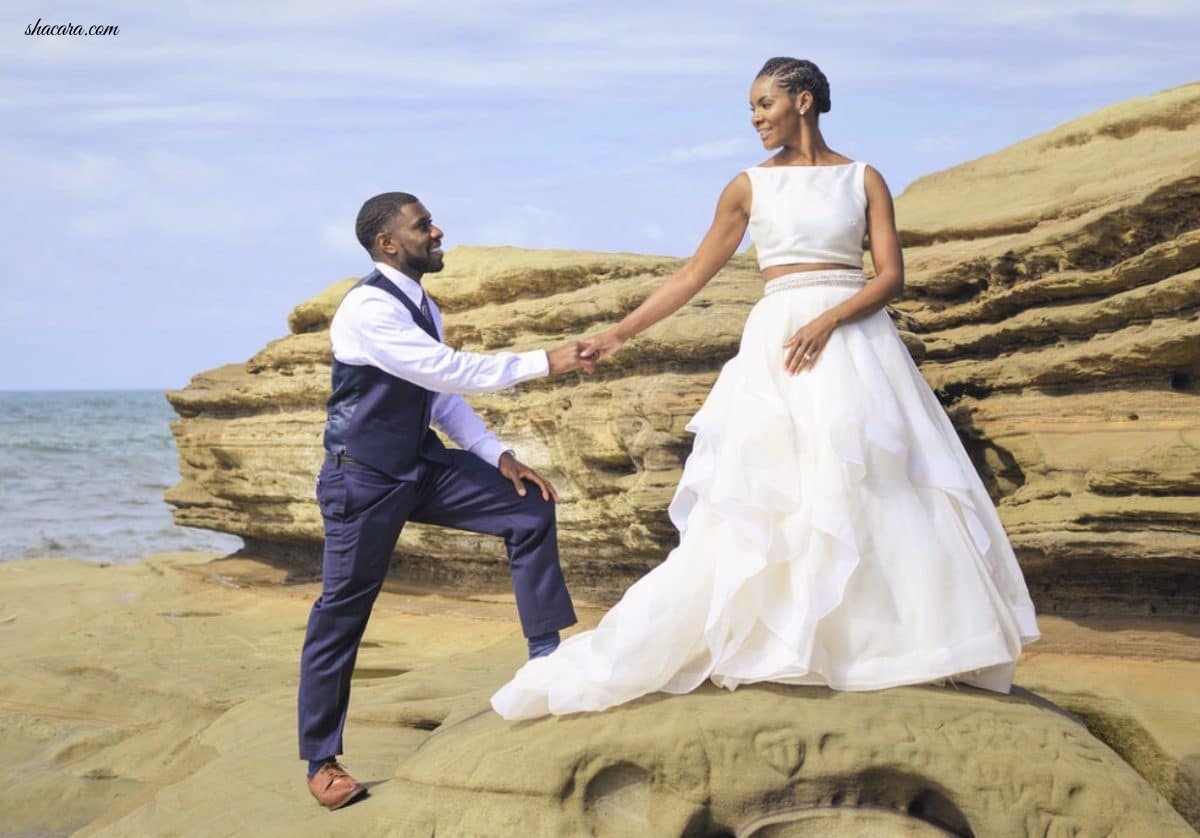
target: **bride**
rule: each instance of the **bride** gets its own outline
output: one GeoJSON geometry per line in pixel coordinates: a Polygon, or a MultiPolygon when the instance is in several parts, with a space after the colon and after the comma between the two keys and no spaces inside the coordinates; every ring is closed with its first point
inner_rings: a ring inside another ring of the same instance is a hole
{"type": "Polygon", "coordinates": [[[829,83],[813,62],[774,57],[760,70],[750,90],[753,127],[773,157],[736,175],[719,197],[713,224],[692,258],[617,325],[587,340],[583,352],[601,359],[690,300],[728,261],[750,228],[764,281],[764,296],[749,312],[738,354],[725,364],[708,398],[687,427],[696,437],[669,511],[681,540],[665,561],[630,587],[594,630],[570,636],[552,654],[528,661],[491,699],[496,712],[509,719],[601,710],[655,691],[687,693],[708,679],[725,688],[765,681],[859,691],[948,679],[1007,693],[1022,646],[1039,637],[1033,605],[996,511],[943,410],[922,378],[883,307],[903,290],[903,265],[890,192],[876,169],[831,150],[817,122],[830,108],[829,83]],[[868,237],[875,274],[869,281],[862,272],[863,235],[868,237]]]}

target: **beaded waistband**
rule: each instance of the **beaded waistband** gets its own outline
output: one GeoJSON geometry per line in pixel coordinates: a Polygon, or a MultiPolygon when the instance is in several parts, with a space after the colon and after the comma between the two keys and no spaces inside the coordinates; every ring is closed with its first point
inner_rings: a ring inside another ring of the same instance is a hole
{"type": "Polygon", "coordinates": [[[793,273],[765,282],[764,295],[768,295],[776,292],[811,287],[825,287],[830,286],[845,287],[857,289],[863,287],[868,280],[861,270],[851,269],[833,269],[793,273]]]}

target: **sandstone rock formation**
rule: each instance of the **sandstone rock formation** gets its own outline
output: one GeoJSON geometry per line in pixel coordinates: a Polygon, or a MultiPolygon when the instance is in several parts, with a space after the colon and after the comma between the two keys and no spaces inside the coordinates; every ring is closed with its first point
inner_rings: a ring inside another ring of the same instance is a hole
{"type": "Polygon", "coordinates": [[[611,712],[509,723],[487,710],[487,691],[472,691],[469,685],[490,686],[504,670],[482,656],[407,675],[373,693],[366,717],[373,721],[437,729],[397,770],[398,793],[411,803],[404,813],[405,834],[661,836],[813,836],[1190,835],[1193,831],[1153,788],[1075,720],[1033,694],[998,696],[967,688],[919,687],[864,694],[771,685],[744,687],[729,695],[709,684],[686,696],[649,696],[611,712]]]}
{"type": "MultiPolygon", "coordinates": [[[[923,372],[945,403],[998,504],[1041,610],[1200,614],[1200,157],[1200,83],[1109,108],[987,157],[916,181],[896,202],[908,270],[907,290],[895,313],[923,372]]],[[[533,382],[513,391],[470,399],[483,416],[532,465],[546,471],[564,495],[559,514],[564,566],[576,593],[609,600],[667,553],[676,537],[664,513],[691,442],[684,428],[724,362],[736,352],[742,321],[761,291],[753,259],[742,254],[682,311],[641,336],[592,378],[533,382]]],[[[313,494],[329,375],[327,321],[351,279],[296,307],[290,333],[247,361],[202,374],[169,398],[182,419],[175,424],[183,481],[167,493],[179,523],[241,534],[252,552],[315,557],[322,532],[313,494]]],[[[610,324],[682,262],[674,259],[621,254],[457,248],[447,256],[447,270],[426,280],[446,315],[449,342],[472,350],[526,349],[554,344],[610,324]]],[[[401,578],[477,589],[508,584],[501,545],[494,540],[412,525],[400,539],[401,578]]]]}
{"type": "Polygon", "coordinates": [[[999,153],[916,181],[897,203],[910,279],[901,310],[915,321],[926,349],[921,371],[942,397],[986,477],[1042,608],[1200,612],[1200,239],[1200,83],[1109,108],[999,153]]]}

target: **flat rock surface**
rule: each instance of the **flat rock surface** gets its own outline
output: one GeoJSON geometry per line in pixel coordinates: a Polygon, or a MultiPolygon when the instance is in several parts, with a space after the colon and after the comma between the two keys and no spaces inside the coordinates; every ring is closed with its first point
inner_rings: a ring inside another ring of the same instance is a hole
{"type": "MultiPolygon", "coordinates": [[[[61,559],[0,563],[0,807],[5,835],[268,835],[333,836],[637,834],[757,835],[963,834],[964,824],[977,835],[1042,834],[1190,835],[1200,816],[1200,626],[1193,620],[1043,620],[1045,639],[1025,652],[1010,698],[954,687],[917,687],[862,694],[837,694],[817,688],[747,687],[730,694],[707,686],[685,697],[652,696],[603,714],[507,724],[487,710],[487,697],[520,665],[523,649],[511,596],[452,597],[436,591],[393,587],[381,596],[360,653],[347,737],[346,763],[372,789],[369,798],[335,814],[322,811],[308,795],[295,751],[295,687],[303,625],[318,588],[269,563],[199,554],[153,556],[141,565],[105,567],[61,559]]],[[[594,625],[602,611],[583,605],[580,626],[594,625]]]]}

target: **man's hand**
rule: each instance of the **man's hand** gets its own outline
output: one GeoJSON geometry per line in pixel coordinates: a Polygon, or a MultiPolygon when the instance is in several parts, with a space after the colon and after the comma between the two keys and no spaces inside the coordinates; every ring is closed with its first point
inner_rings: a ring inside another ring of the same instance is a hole
{"type": "Polygon", "coordinates": [[[557,502],[559,497],[553,486],[536,472],[516,459],[510,452],[504,452],[499,459],[498,468],[502,475],[512,482],[516,491],[520,496],[524,497],[527,491],[523,481],[527,480],[541,488],[543,500],[557,502]]]}
{"type": "Polygon", "coordinates": [[[583,357],[583,342],[574,341],[554,349],[546,351],[549,363],[549,371],[552,376],[578,370],[588,374],[593,373],[595,368],[595,359],[583,357]]]}

